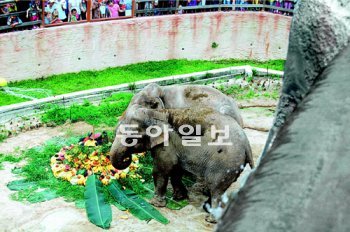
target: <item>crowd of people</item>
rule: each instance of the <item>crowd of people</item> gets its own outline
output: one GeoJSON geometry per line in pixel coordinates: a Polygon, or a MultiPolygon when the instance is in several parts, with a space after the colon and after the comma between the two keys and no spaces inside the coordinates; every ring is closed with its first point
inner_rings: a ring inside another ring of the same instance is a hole
{"type": "MultiPolygon", "coordinates": [[[[216,10],[219,8],[208,8],[200,9],[200,6],[205,6],[218,5],[222,3],[224,10],[228,10],[227,5],[242,5],[242,7],[236,7],[235,10],[243,11],[248,10],[261,10],[261,8],[249,8],[245,5],[258,4],[264,4],[289,10],[293,9],[298,0],[237,0],[179,0],[179,5],[177,11],[178,14],[185,13],[190,13],[216,10]],[[199,10],[194,10],[188,9],[188,7],[194,7],[199,6],[199,10]],[[188,10],[183,10],[182,7],[187,7],[188,10]]],[[[175,13],[175,11],[170,9],[175,7],[176,7],[176,0],[151,0],[147,1],[141,1],[137,3],[136,8],[140,12],[144,11],[144,13],[140,13],[139,16],[148,15],[155,15],[168,14],[175,13]],[[168,9],[170,10],[160,10],[162,9],[168,9]]],[[[271,9],[270,12],[277,13],[284,13],[277,9],[271,9]]]]}
{"type": "MultiPolygon", "coordinates": [[[[29,1],[25,0],[7,1],[9,0],[0,0],[0,27],[6,25],[14,29],[24,22],[35,22],[29,25],[29,29],[35,29],[39,27],[40,23],[35,24],[36,20],[38,23],[44,13],[43,22],[46,24],[58,24],[68,22],[75,22],[87,20],[88,0],[45,0],[44,5],[44,12],[42,10],[42,4],[41,0],[33,0],[29,1]]],[[[223,4],[223,10],[237,10],[242,11],[249,10],[261,10],[261,8],[253,8],[246,6],[249,4],[264,4],[277,7],[281,7],[289,10],[293,9],[298,0],[208,0],[179,0],[178,2],[175,0],[136,0],[136,16],[156,15],[177,13],[179,14],[218,10],[218,8],[203,8],[197,7],[193,11],[187,7],[216,5],[223,4]],[[227,7],[234,4],[241,7],[227,7]],[[186,6],[185,10],[181,9],[186,6]]],[[[125,16],[132,16],[132,0],[91,0],[91,19],[117,18],[125,16]]],[[[270,9],[269,11],[275,13],[284,13],[278,9],[270,9]]]]}
{"type": "MultiPolygon", "coordinates": [[[[44,24],[57,24],[67,22],[75,22],[87,20],[88,0],[49,0],[44,2],[44,24]]],[[[36,0],[26,1],[22,0],[12,1],[8,1],[0,0],[0,26],[8,25],[14,28],[18,25],[24,22],[37,21],[41,19],[42,8],[42,4],[40,0],[36,0]]],[[[131,16],[132,4],[132,0],[91,0],[91,11],[92,19],[111,18],[115,18],[125,16],[131,16]]],[[[40,25],[35,25],[30,28],[35,29],[40,25]]]]}

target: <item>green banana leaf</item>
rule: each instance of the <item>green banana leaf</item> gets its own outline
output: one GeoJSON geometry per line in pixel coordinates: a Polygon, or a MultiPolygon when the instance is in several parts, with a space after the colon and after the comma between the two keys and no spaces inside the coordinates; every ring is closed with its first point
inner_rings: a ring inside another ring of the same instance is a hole
{"type": "Polygon", "coordinates": [[[10,190],[14,191],[18,191],[30,189],[37,189],[38,187],[35,182],[30,182],[24,179],[19,179],[21,180],[16,180],[8,183],[7,186],[10,190]]]}
{"type": "Polygon", "coordinates": [[[105,229],[109,228],[112,220],[112,213],[111,206],[108,204],[106,202],[105,196],[103,192],[103,186],[101,182],[97,179],[95,175],[90,175],[86,181],[85,194],[84,192],[86,210],[89,221],[99,227],[105,229]]]}
{"type": "Polygon", "coordinates": [[[117,206],[115,207],[122,211],[126,211],[128,209],[126,208],[115,201],[114,201],[111,203],[115,206],[117,206]]]}
{"type": "MultiPolygon", "coordinates": [[[[169,191],[167,191],[166,194],[166,199],[167,203],[166,206],[168,209],[175,210],[179,210],[183,208],[189,204],[187,200],[176,201],[172,199],[172,193],[169,191]]],[[[154,187],[153,183],[148,183],[143,185],[143,188],[148,191],[148,194],[144,194],[143,197],[145,197],[147,199],[151,199],[154,195],[154,187]]]]}
{"type": "Polygon", "coordinates": [[[10,171],[14,174],[21,174],[23,171],[23,169],[18,167],[15,167],[10,171]]]}
{"type": "Polygon", "coordinates": [[[132,191],[127,189],[128,190],[122,190],[120,184],[116,181],[114,179],[108,187],[108,191],[109,190],[111,194],[117,202],[126,208],[136,217],[141,220],[144,220],[149,221],[153,219],[154,219],[163,224],[168,224],[169,220],[166,218],[157,210],[151,205],[143,199],[141,198],[132,191]]]}
{"type": "Polygon", "coordinates": [[[53,191],[48,189],[46,189],[42,191],[37,191],[32,193],[27,199],[28,202],[33,203],[37,203],[51,200],[58,197],[56,193],[56,192],[53,191]]]}

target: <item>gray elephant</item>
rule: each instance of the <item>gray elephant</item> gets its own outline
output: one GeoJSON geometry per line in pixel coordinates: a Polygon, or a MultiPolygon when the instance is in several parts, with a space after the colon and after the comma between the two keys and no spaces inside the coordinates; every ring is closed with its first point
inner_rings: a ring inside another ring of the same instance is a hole
{"type": "Polygon", "coordinates": [[[251,149],[247,138],[243,130],[238,123],[229,116],[221,114],[210,108],[157,109],[149,109],[137,104],[132,104],[126,111],[117,129],[116,138],[112,146],[110,153],[113,166],[118,169],[124,169],[130,165],[131,161],[131,154],[150,150],[154,161],[153,174],[155,186],[155,197],[150,201],[153,205],[161,207],[166,205],[165,194],[169,177],[174,190],[173,197],[176,200],[187,198],[187,191],[181,180],[184,171],[187,171],[204,180],[210,192],[209,204],[213,207],[219,206],[221,199],[220,197],[225,191],[238,177],[247,163],[254,167],[251,149]],[[196,134],[201,141],[198,142],[199,146],[183,146],[184,132],[192,134],[196,134]],[[135,139],[124,131],[128,125],[137,125],[137,128],[133,128],[141,138],[135,139]],[[148,129],[156,126],[163,129],[158,136],[150,136],[148,129]],[[214,129],[219,130],[227,129],[225,140],[221,141],[220,133],[215,133],[214,129]],[[185,130],[183,125],[189,125],[197,129],[196,133],[185,130]],[[169,132],[162,128],[169,128],[169,132]]]}
{"type": "Polygon", "coordinates": [[[243,121],[241,115],[240,115],[238,106],[232,98],[211,87],[199,85],[184,85],[164,86],[160,86],[156,84],[150,84],[141,91],[135,95],[131,101],[130,106],[136,104],[144,106],[151,109],[160,109],[164,108],[169,109],[173,109],[197,107],[207,107],[226,115],[230,116],[236,120],[241,127],[243,127],[243,121]]]}

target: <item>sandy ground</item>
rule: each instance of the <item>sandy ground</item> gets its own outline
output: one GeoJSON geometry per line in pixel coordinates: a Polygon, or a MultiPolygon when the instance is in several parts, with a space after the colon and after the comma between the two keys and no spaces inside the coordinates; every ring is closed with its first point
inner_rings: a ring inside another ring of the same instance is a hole
{"type": "MultiPolygon", "coordinates": [[[[10,172],[15,164],[4,163],[5,169],[0,171],[0,225],[1,231],[98,231],[102,230],[89,222],[83,209],[77,209],[74,204],[66,202],[61,198],[36,204],[27,204],[10,200],[9,196],[12,192],[6,186],[7,183],[18,178],[18,177],[10,172]]],[[[113,218],[110,231],[202,231],[213,231],[215,225],[205,222],[206,213],[202,209],[201,204],[207,198],[194,194],[190,189],[190,204],[179,211],[162,208],[158,209],[171,221],[168,225],[163,225],[153,220],[148,223],[138,220],[128,213],[120,211],[113,206],[113,218]],[[128,219],[124,219],[126,215],[128,219]]],[[[21,150],[42,144],[49,139],[56,136],[66,136],[76,134],[85,134],[93,128],[85,123],[77,123],[75,124],[52,128],[41,128],[19,134],[15,137],[10,138],[0,144],[0,153],[15,153],[21,150]]],[[[249,129],[244,129],[251,143],[255,162],[259,156],[267,137],[267,131],[270,127],[273,119],[273,112],[268,108],[249,108],[241,110],[245,126],[250,128],[254,127],[264,131],[249,129]]],[[[238,189],[239,183],[234,183],[230,189],[238,189]]]]}

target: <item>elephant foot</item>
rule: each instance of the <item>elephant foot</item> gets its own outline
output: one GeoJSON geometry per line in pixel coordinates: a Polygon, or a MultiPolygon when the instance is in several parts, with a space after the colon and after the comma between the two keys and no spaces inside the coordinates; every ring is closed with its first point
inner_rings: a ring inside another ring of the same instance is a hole
{"type": "Polygon", "coordinates": [[[178,201],[188,199],[188,196],[187,191],[176,191],[178,192],[174,192],[173,196],[173,200],[178,201]]]}
{"type": "Polygon", "coordinates": [[[210,214],[206,216],[205,221],[210,222],[208,223],[216,224],[217,222],[217,221],[213,215],[211,214],[210,214]]]}
{"type": "Polygon", "coordinates": [[[155,196],[150,200],[150,204],[151,204],[157,207],[165,207],[166,205],[166,201],[165,197],[155,196]]]}

